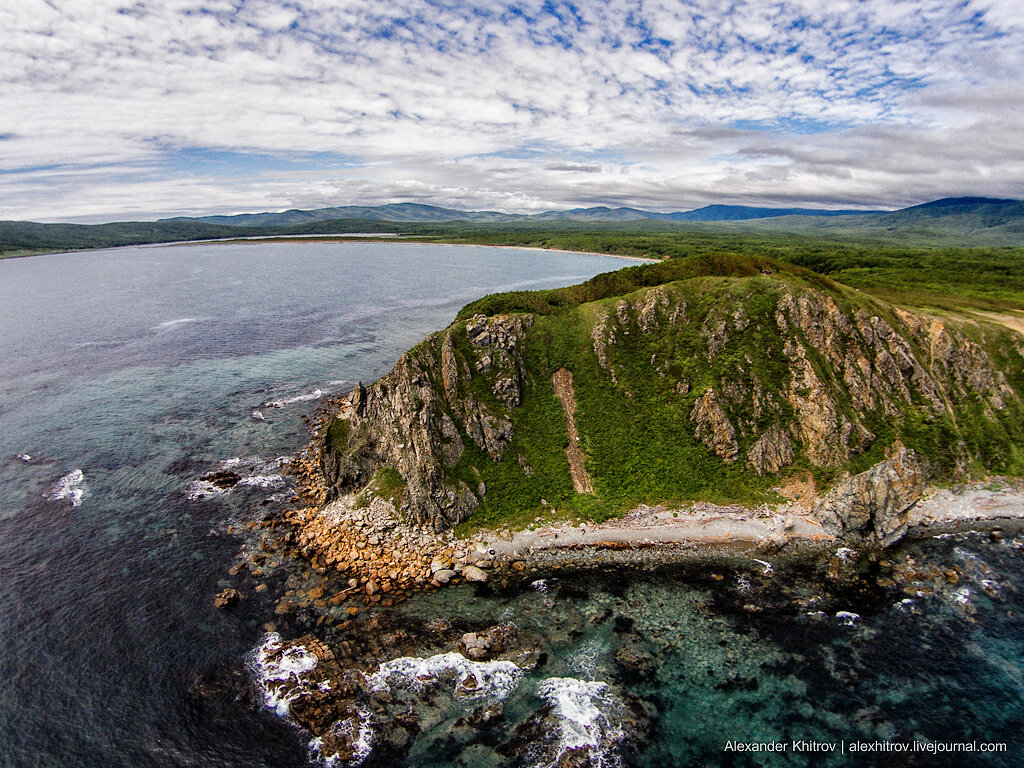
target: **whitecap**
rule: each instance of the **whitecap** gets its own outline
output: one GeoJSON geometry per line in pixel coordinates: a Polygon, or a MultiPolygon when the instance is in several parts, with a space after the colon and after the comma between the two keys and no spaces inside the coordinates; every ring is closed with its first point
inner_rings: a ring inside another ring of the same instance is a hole
{"type": "Polygon", "coordinates": [[[842,547],[837,550],[835,554],[839,557],[842,562],[849,562],[850,559],[855,558],[857,554],[856,551],[848,547],[842,547]]]}
{"type": "Polygon", "coordinates": [[[845,626],[854,626],[855,622],[861,618],[859,614],[848,611],[838,611],[835,615],[837,619],[839,619],[841,624],[845,626]]]}
{"type": "Polygon", "coordinates": [[[68,499],[73,507],[78,507],[87,495],[88,491],[84,481],[84,474],[81,469],[75,469],[58,480],[51,492],[50,498],[55,501],[68,499]]]}
{"type": "Polygon", "coordinates": [[[199,322],[199,318],[183,318],[167,321],[159,324],[151,329],[153,330],[161,330],[170,329],[181,325],[199,322]]]}
{"type": "Polygon", "coordinates": [[[238,485],[250,486],[271,489],[282,488],[285,484],[285,480],[283,476],[279,474],[263,475],[265,474],[254,474],[249,476],[241,478],[238,483],[238,485]]]}
{"type": "Polygon", "coordinates": [[[230,488],[222,488],[204,480],[192,480],[186,488],[187,499],[194,501],[199,500],[204,500],[229,493],[230,488]]]}
{"type": "Polygon", "coordinates": [[[971,603],[971,590],[965,587],[955,592],[953,598],[955,602],[961,605],[967,605],[971,603]]]}
{"type": "Polygon", "coordinates": [[[416,691],[451,676],[454,680],[452,692],[461,698],[470,699],[489,697],[503,699],[514,689],[525,674],[524,670],[510,661],[497,661],[483,662],[473,661],[458,653],[451,652],[425,658],[415,657],[401,657],[381,664],[376,672],[365,677],[372,688],[379,691],[407,688],[416,691]]]}
{"type": "Polygon", "coordinates": [[[540,683],[537,694],[553,708],[552,712],[558,720],[558,753],[551,765],[557,765],[567,751],[588,748],[589,765],[598,767],[617,763],[616,757],[608,752],[608,745],[622,739],[624,735],[617,719],[621,716],[621,705],[606,683],[585,681],[574,678],[547,678],[540,683]]]}
{"type": "Polygon", "coordinates": [[[16,454],[16,458],[26,463],[31,462],[33,457],[27,453],[16,454]]]}
{"type": "Polygon", "coordinates": [[[303,676],[315,668],[318,661],[316,656],[301,645],[294,645],[282,652],[282,639],[278,633],[268,633],[250,657],[250,662],[258,688],[262,696],[265,707],[274,710],[278,716],[285,717],[289,714],[291,702],[303,694],[311,691],[303,676]]]}
{"type": "Polygon", "coordinates": [[[265,402],[262,407],[280,408],[286,405],[319,399],[323,396],[322,389],[317,389],[312,392],[288,398],[265,402]]]}
{"type": "Polygon", "coordinates": [[[265,417],[262,412],[258,409],[254,409],[250,414],[251,418],[258,421],[265,421],[265,417]]]}
{"type": "Polygon", "coordinates": [[[763,569],[762,574],[766,576],[771,576],[773,573],[773,568],[771,564],[765,561],[756,558],[752,558],[753,561],[762,565],[763,569]]]}
{"type": "Polygon", "coordinates": [[[543,579],[539,579],[531,582],[530,587],[535,590],[546,594],[549,590],[549,586],[547,580],[543,579]]]}

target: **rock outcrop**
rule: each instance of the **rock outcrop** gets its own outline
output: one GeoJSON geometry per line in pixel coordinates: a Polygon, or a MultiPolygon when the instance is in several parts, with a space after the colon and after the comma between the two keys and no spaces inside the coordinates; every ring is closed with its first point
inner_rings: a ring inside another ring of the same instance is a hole
{"type": "Polygon", "coordinates": [[[390,373],[368,389],[359,384],[350,395],[350,406],[337,416],[347,422],[345,442],[323,452],[323,470],[329,501],[364,485],[385,465],[397,469],[406,487],[402,513],[411,523],[431,525],[436,531],[447,530],[466,519],[477,506],[486,489],[452,477],[450,471],[463,455],[465,435],[493,461],[501,461],[515,431],[508,411],[521,403],[524,371],[520,350],[533,318],[528,316],[475,317],[458,330],[448,329],[437,344],[424,343],[404,354],[390,373]],[[473,386],[475,376],[490,383],[485,392],[473,386]]]}
{"type": "Polygon", "coordinates": [[[813,513],[828,533],[845,539],[873,541],[887,547],[900,539],[906,531],[910,512],[922,495],[925,487],[923,466],[915,453],[904,448],[888,459],[877,464],[867,471],[846,479],[817,501],[813,513]]]}
{"type": "MultiPolygon", "coordinates": [[[[370,387],[357,387],[322,435],[319,461],[328,500],[358,491],[388,466],[400,474],[402,520],[444,531],[469,518],[483,503],[487,517],[547,509],[546,498],[561,508],[583,494],[588,510],[603,502],[597,488],[617,505],[715,493],[723,483],[734,498],[762,493],[794,465],[825,470],[834,475],[881,460],[902,444],[927,458],[928,472],[951,478],[981,471],[1014,472],[1018,443],[1024,439],[1024,404],[1011,382],[1024,380],[1024,347],[1005,338],[1008,332],[975,320],[942,319],[907,311],[779,265],[769,270],[692,278],[532,313],[466,316],[404,354],[389,374],[370,387]]],[[[891,540],[901,526],[890,502],[869,507],[869,522],[834,523],[845,535],[864,536],[865,524],[879,541],[891,540]]],[[[515,299],[508,306],[535,306],[515,299]]]]}

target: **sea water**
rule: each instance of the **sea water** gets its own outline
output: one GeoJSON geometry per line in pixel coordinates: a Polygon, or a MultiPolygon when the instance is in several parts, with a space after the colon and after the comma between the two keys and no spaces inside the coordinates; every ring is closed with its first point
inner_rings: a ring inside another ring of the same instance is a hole
{"type": "MultiPolygon", "coordinates": [[[[263,576],[269,588],[257,593],[253,577],[228,575],[239,549],[255,545],[246,523],[284,505],[289,491],[279,465],[304,442],[303,420],[323,397],[384,374],[402,351],[450,321],[460,306],[489,291],[569,284],[624,263],[594,256],[384,243],[226,244],[131,248],[0,261],[0,766],[304,766],[317,759],[318,741],[295,727],[273,681],[308,672],[315,660],[300,650],[271,665],[265,655],[280,643],[312,629],[330,643],[338,637],[273,613],[281,588],[301,580],[301,563],[263,576]],[[212,595],[234,585],[245,595],[229,612],[215,609],[212,595]],[[229,490],[200,479],[215,470],[235,472],[242,480],[229,490]]],[[[368,661],[367,686],[410,708],[421,728],[399,752],[381,750],[389,723],[360,710],[356,758],[364,766],[570,766],[584,752],[590,766],[1017,766],[1024,748],[1024,594],[1021,590],[1024,541],[1010,530],[1002,539],[964,532],[906,542],[884,557],[959,573],[955,580],[890,585],[864,551],[838,551],[839,565],[867,572],[859,582],[830,580],[820,558],[765,555],[535,574],[506,588],[464,585],[414,597],[392,611],[392,623],[411,626],[439,619],[477,628],[510,621],[537,644],[538,665],[525,673],[503,661],[469,662],[449,648],[368,661]],[[1006,746],[1001,753],[852,753],[852,746],[894,743],[935,745],[993,742],[1006,746]],[[783,752],[739,752],[730,744],[785,744],[783,752]],[[473,696],[455,689],[471,674],[473,696]],[[494,716],[468,723],[481,706],[494,716]],[[425,679],[444,681],[421,696],[425,679]]]]}
{"type": "Polygon", "coordinates": [[[245,667],[246,656],[259,641],[274,604],[253,594],[229,614],[215,609],[211,597],[225,586],[242,535],[227,533],[288,496],[278,466],[306,440],[303,421],[321,398],[383,375],[404,350],[451,321],[460,307],[485,293],[572,284],[631,263],[609,257],[524,250],[378,243],[266,243],[151,246],[0,260],[0,766],[305,766],[307,749],[288,724],[265,711],[245,667]],[[202,474],[228,468],[243,478],[230,492],[199,482],[202,474]]]}

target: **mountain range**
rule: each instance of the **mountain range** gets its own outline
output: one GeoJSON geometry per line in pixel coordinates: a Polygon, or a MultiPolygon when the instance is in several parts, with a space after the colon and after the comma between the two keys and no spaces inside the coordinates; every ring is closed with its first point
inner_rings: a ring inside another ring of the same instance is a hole
{"type": "MultiPolygon", "coordinates": [[[[466,211],[413,203],[328,208],[220,216],[180,217],[150,221],[121,221],[94,225],[0,220],[0,257],[46,252],[156,243],[253,237],[395,232],[407,237],[514,245],[565,247],[564,239],[572,233],[658,235],[670,238],[681,232],[733,233],[752,232],[761,235],[800,235],[878,244],[1005,247],[1024,246],[1024,200],[956,196],[892,211],[833,210],[712,205],[686,212],[661,213],[632,208],[593,207],[526,215],[484,211],[466,211]],[[550,234],[562,238],[562,245],[554,244],[550,234]]],[[[593,243],[588,248],[605,248],[610,246],[593,243]]]]}
{"type": "Polygon", "coordinates": [[[493,223],[564,221],[582,222],[659,220],[685,222],[748,220],[786,216],[821,216],[825,217],[885,213],[879,210],[831,210],[807,208],[763,208],[743,206],[711,205],[693,210],[664,213],[626,207],[611,208],[603,206],[565,210],[551,210],[536,214],[511,214],[493,211],[470,211],[413,203],[396,203],[377,206],[346,206],[307,210],[292,209],[281,212],[273,212],[164,219],[159,221],[197,221],[208,224],[227,226],[282,226],[341,219],[407,222],[463,221],[493,223]]]}

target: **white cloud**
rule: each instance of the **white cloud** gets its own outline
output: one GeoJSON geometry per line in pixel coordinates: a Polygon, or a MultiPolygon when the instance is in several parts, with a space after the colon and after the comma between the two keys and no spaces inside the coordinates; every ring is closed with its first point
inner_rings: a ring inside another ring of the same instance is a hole
{"type": "Polygon", "coordinates": [[[1024,140],[1016,123],[1024,103],[1024,9],[1009,0],[866,0],[862,2],[617,0],[581,5],[497,2],[350,0],[144,2],[8,0],[0,12],[0,172],[4,181],[0,218],[57,218],[380,202],[409,197],[442,204],[522,210],[602,202],[675,209],[716,201],[897,203],[964,191],[1022,196],[1024,140]],[[187,167],[176,152],[199,147],[281,155],[316,152],[360,158],[349,170],[187,167]],[[586,173],[561,171],[572,166],[598,168],[586,173]]]}

